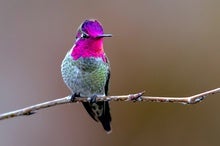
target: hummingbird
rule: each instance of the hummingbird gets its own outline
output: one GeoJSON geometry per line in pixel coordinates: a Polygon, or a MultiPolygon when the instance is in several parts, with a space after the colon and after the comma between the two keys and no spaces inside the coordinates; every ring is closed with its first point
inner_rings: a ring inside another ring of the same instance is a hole
{"type": "Polygon", "coordinates": [[[113,36],[110,34],[105,34],[102,26],[100,22],[94,19],[88,19],[83,22],[79,27],[76,34],[76,38],[72,48],[68,51],[65,57],[62,62],[61,67],[61,71],[62,77],[65,83],[72,93],[72,97],[89,97],[91,100],[88,102],[84,102],[82,103],[84,107],[90,116],[97,122],[101,122],[104,129],[107,133],[111,133],[111,124],[110,126],[111,118],[110,109],[108,101],[100,101],[96,102],[96,97],[101,96],[107,96],[110,76],[110,66],[109,61],[104,51],[103,44],[103,38],[113,36]]]}

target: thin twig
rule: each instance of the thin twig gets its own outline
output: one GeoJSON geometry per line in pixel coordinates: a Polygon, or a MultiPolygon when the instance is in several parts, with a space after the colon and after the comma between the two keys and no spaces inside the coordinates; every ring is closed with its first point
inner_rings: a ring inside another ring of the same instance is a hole
{"type": "MultiPolygon", "coordinates": [[[[126,95],[116,96],[110,96],[98,97],[97,96],[96,101],[137,101],[156,102],[162,102],[166,103],[170,102],[174,103],[191,104],[195,104],[201,101],[209,95],[213,94],[220,93],[220,88],[215,88],[217,89],[210,90],[202,93],[187,97],[163,97],[145,96],[141,96],[145,93],[144,92],[140,92],[140,93],[126,95]]],[[[89,98],[87,97],[78,97],[72,98],[71,94],[70,96],[65,97],[50,101],[34,105],[24,108],[10,112],[0,114],[0,120],[11,118],[19,116],[29,115],[33,114],[38,110],[54,106],[64,104],[78,102],[88,102],[89,98]]]]}

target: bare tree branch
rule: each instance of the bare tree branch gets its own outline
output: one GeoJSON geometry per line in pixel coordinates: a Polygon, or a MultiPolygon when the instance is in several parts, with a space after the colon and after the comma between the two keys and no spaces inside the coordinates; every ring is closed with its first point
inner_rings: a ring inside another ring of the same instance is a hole
{"type": "MultiPolygon", "coordinates": [[[[189,104],[193,104],[197,103],[201,101],[209,95],[213,94],[220,93],[220,88],[216,88],[216,89],[211,90],[198,94],[187,97],[161,97],[147,96],[143,96],[144,92],[140,92],[140,93],[126,95],[116,96],[110,96],[98,97],[97,96],[96,101],[137,101],[156,102],[162,102],[166,103],[170,102],[175,103],[189,104]]],[[[88,102],[90,99],[87,97],[76,97],[74,98],[70,95],[65,97],[50,101],[34,105],[24,108],[10,112],[0,114],[0,120],[11,118],[19,116],[29,115],[33,114],[38,110],[54,106],[64,104],[78,102],[88,102]]]]}

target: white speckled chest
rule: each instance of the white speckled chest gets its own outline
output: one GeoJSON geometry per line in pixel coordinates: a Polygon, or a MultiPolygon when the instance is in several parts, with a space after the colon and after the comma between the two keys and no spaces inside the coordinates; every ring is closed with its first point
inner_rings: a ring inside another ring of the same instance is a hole
{"type": "Polygon", "coordinates": [[[73,60],[71,56],[69,51],[62,62],[61,69],[62,76],[64,81],[71,91],[73,93],[71,94],[78,93],[82,96],[103,95],[105,95],[105,86],[108,76],[109,69],[109,65],[106,63],[100,58],[96,58],[92,57],[88,58],[80,58],[76,60],[73,60]]]}

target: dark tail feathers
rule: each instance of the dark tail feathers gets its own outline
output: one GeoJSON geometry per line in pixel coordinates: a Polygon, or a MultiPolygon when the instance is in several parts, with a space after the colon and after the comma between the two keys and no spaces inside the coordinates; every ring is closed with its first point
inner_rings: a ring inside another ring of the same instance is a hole
{"type": "Polygon", "coordinates": [[[87,102],[83,102],[83,106],[84,106],[86,110],[93,119],[98,122],[99,121],[100,121],[103,127],[106,131],[107,132],[111,132],[111,126],[110,124],[111,120],[110,109],[108,101],[99,101],[101,102],[91,103],[87,102]]]}

